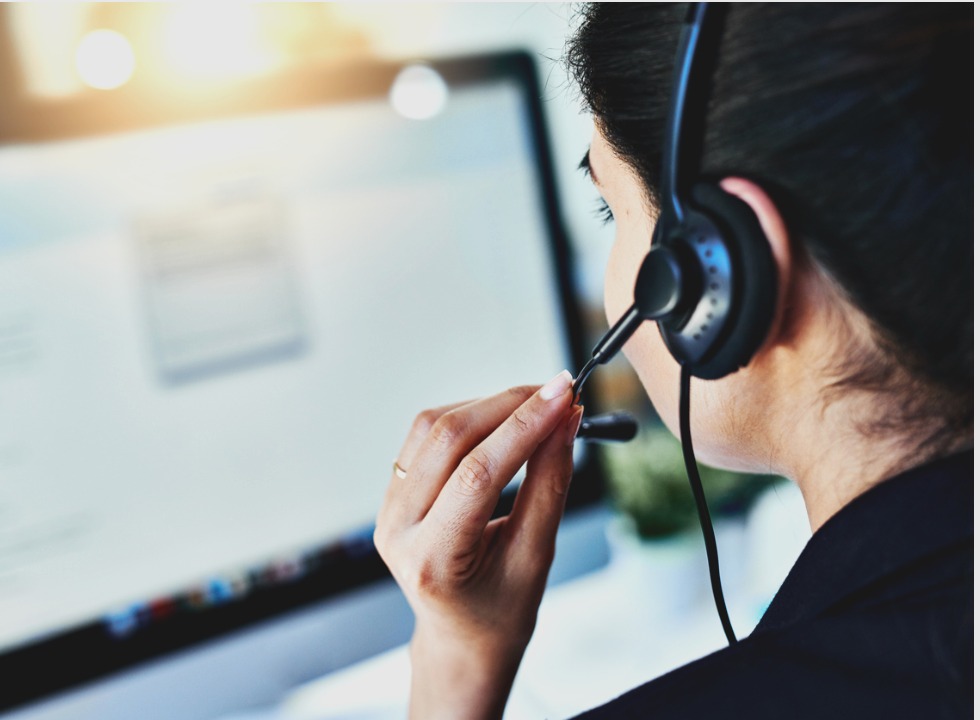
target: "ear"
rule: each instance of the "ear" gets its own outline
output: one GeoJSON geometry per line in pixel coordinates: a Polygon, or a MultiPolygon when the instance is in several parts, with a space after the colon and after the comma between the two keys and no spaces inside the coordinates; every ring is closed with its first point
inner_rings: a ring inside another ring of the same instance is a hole
{"type": "Polygon", "coordinates": [[[777,273],[776,305],[774,311],[772,326],[769,336],[763,344],[763,348],[778,340],[785,330],[785,310],[794,268],[794,258],[789,234],[785,223],[777,207],[767,193],[759,186],[753,182],[744,178],[730,177],[719,182],[720,187],[728,193],[737,197],[749,206],[756,215],[763,232],[769,242],[777,273]]]}

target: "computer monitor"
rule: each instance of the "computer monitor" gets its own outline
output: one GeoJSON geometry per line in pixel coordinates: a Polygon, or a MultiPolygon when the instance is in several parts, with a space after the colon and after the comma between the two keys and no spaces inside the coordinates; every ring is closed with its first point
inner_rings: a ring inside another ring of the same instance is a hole
{"type": "MultiPolygon", "coordinates": [[[[418,410],[546,379],[583,361],[568,247],[563,236],[532,59],[518,53],[417,64],[369,63],[235,83],[212,95],[160,95],[139,87],[57,102],[21,101],[0,119],[0,590],[0,710],[16,707],[376,582],[390,582],[371,544],[371,529],[400,443],[418,410]]],[[[573,509],[600,498],[602,478],[594,455],[580,451],[568,506],[573,509]]]]}

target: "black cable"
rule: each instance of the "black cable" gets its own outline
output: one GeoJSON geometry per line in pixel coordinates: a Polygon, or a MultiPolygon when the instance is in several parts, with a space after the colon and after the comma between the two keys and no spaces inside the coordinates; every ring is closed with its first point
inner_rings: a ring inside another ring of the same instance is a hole
{"type": "Polygon", "coordinates": [[[735,645],[737,640],[730,621],[723,594],[716,541],[700,477],[694,455],[690,427],[690,368],[685,364],[681,364],[680,398],[679,422],[684,461],[692,491],[694,495],[700,524],[704,539],[709,569],[711,587],[717,611],[729,645],[735,645]]]}

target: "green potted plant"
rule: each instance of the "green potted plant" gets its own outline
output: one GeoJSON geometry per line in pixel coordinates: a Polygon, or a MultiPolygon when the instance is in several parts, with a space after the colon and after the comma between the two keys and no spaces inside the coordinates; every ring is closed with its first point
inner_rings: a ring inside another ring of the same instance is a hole
{"type": "MultiPolygon", "coordinates": [[[[636,439],[624,445],[604,447],[602,455],[609,482],[609,498],[617,511],[607,529],[612,571],[618,573],[619,583],[631,596],[643,597],[648,612],[679,618],[704,607],[710,598],[710,593],[703,540],[699,528],[696,508],[686,471],[680,442],[659,424],[643,426],[636,439]]],[[[719,536],[719,549],[733,560],[739,560],[742,534],[733,519],[742,519],[756,496],[772,483],[772,478],[740,474],[699,465],[699,471],[712,518],[719,536]]],[[[727,562],[723,568],[736,577],[741,577],[740,562],[727,562]]]]}
{"type": "MultiPolygon", "coordinates": [[[[650,424],[644,427],[634,441],[621,446],[604,448],[603,457],[609,480],[609,492],[613,505],[629,522],[638,537],[645,540],[665,538],[690,531],[697,526],[697,513],[685,467],[680,443],[663,426],[650,424]]],[[[760,492],[772,484],[772,478],[768,476],[747,475],[709,467],[698,463],[699,471],[712,518],[718,520],[742,516],[760,492]]]]}

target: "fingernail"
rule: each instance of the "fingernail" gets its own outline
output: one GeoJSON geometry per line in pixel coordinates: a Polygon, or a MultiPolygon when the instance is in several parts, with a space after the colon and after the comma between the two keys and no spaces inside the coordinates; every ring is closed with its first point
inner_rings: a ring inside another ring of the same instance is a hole
{"type": "Polygon", "coordinates": [[[557,375],[540,389],[540,395],[545,400],[551,400],[561,395],[570,388],[573,378],[568,370],[564,370],[557,375]]]}
{"type": "Polygon", "coordinates": [[[573,445],[577,435],[585,409],[579,405],[568,421],[566,428],[566,444],[569,446],[573,445]]]}

